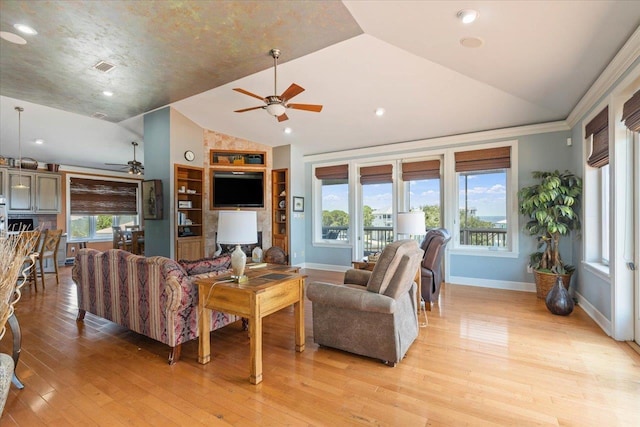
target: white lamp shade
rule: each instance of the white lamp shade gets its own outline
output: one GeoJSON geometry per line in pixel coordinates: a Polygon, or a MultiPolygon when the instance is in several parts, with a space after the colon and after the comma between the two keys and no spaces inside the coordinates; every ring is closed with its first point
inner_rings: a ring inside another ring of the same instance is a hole
{"type": "Polygon", "coordinates": [[[268,104],[266,108],[267,112],[273,116],[279,116],[285,113],[286,109],[285,106],[279,103],[275,103],[271,104],[268,104]]]}
{"type": "Polygon", "coordinates": [[[425,213],[422,211],[416,211],[412,212],[404,212],[398,213],[397,233],[401,234],[412,235],[420,235],[425,234],[426,230],[425,221],[425,213]]]}
{"type": "Polygon", "coordinates": [[[237,245],[257,243],[257,215],[255,211],[219,211],[217,234],[217,242],[223,244],[230,244],[237,245]]]}

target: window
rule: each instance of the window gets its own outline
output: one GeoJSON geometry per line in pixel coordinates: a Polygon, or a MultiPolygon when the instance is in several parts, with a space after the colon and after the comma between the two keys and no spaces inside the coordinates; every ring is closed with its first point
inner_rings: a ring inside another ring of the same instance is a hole
{"type": "Polygon", "coordinates": [[[366,256],[382,251],[385,246],[394,241],[393,212],[394,201],[393,196],[393,167],[390,163],[385,165],[366,166],[360,167],[361,201],[361,209],[363,216],[361,233],[362,239],[362,255],[366,256]]]}
{"type": "Polygon", "coordinates": [[[138,225],[139,221],[138,211],[138,189],[139,183],[135,181],[111,181],[70,176],[68,186],[69,190],[70,212],[68,219],[69,240],[111,240],[113,235],[113,226],[138,225]]]}
{"type": "Polygon", "coordinates": [[[599,169],[600,187],[600,201],[601,217],[600,230],[601,250],[600,254],[601,262],[606,265],[609,265],[609,239],[610,217],[609,212],[610,204],[609,187],[610,179],[609,181],[610,166],[607,164],[599,169]]]}
{"type": "Polygon", "coordinates": [[[138,215],[70,215],[70,231],[69,236],[70,240],[111,240],[113,235],[113,226],[119,226],[138,225],[138,215]]]}
{"type": "Polygon", "coordinates": [[[610,217],[610,177],[611,169],[609,163],[609,135],[608,116],[609,110],[608,105],[596,115],[585,127],[586,151],[589,155],[585,172],[585,200],[597,200],[598,203],[585,204],[585,259],[593,263],[608,266],[610,251],[609,247],[611,222],[610,217]]]}
{"type": "Polygon", "coordinates": [[[348,165],[338,165],[336,166],[319,167],[315,169],[315,175],[319,183],[319,193],[320,199],[319,203],[321,215],[321,223],[316,232],[316,241],[320,240],[326,243],[349,243],[350,229],[349,198],[348,165]]]}
{"type": "Polygon", "coordinates": [[[509,208],[508,194],[512,192],[510,188],[509,181],[511,162],[511,147],[500,147],[489,149],[475,150],[455,153],[455,166],[458,189],[458,225],[459,239],[456,245],[467,247],[486,247],[496,250],[510,249],[509,208]]]}
{"type": "Polygon", "coordinates": [[[402,179],[405,183],[405,193],[406,207],[407,211],[412,211],[421,210],[425,212],[425,223],[426,229],[437,228],[442,226],[441,193],[440,187],[441,183],[440,174],[440,160],[429,160],[425,161],[411,162],[402,163],[402,179]]]}

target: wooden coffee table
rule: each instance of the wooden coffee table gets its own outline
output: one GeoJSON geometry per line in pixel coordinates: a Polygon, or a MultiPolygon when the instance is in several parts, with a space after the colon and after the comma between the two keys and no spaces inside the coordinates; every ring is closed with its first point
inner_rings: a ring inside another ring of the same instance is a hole
{"type": "Polygon", "coordinates": [[[245,271],[250,280],[242,283],[224,282],[229,277],[217,277],[197,280],[199,295],[198,310],[201,314],[198,318],[199,346],[198,351],[198,363],[207,364],[211,360],[210,339],[210,321],[209,310],[215,310],[241,316],[249,320],[250,351],[250,373],[249,380],[253,385],[262,382],[262,318],[293,304],[294,308],[296,351],[301,352],[305,350],[304,317],[304,286],[305,276],[300,275],[295,267],[269,265],[264,268],[245,271]]]}

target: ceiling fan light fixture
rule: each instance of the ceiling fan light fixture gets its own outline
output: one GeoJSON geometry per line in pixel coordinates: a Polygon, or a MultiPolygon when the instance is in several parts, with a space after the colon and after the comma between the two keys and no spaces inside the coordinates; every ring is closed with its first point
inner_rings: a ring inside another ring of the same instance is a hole
{"type": "Polygon", "coordinates": [[[274,103],[266,106],[266,110],[270,115],[275,116],[280,116],[285,113],[286,109],[286,107],[280,103],[274,103]]]}
{"type": "Polygon", "coordinates": [[[36,30],[31,27],[27,25],[18,23],[19,24],[14,24],[14,28],[21,32],[25,34],[32,35],[36,35],[38,34],[36,30]]]}

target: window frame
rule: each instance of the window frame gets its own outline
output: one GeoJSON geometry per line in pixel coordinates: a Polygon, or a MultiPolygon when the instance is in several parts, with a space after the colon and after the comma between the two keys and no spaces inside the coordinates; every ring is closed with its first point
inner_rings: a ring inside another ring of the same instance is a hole
{"type": "Polygon", "coordinates": [[[450,172],[449,178],[452,196],[448,202],[452,213],[448,216],[450,222],[446,224],[452,232],[450,254],[464,255],[519,258],[519,214],[517,194],[518,188],[518,140],[512,140],[494,143],[480,144],[452,149],[448,152],[446,157],[450,172]],[[505,196],[506,200],[507,242],[505,247],[467,245],[460,244],[461,225],[459,218],[459,196],[460,192],[459,177],[461,173],[469,172],[455,172],[455,153],[459,152],[489,149],[501,147],[510,147],[510,168],[506,168],[506,189],[505,196]]]}
{"type": "MultiPolygon", "coordinates": [[[[112,241],[113,237],[111,234],[108,239],[102,236],[95,237],[95,234],[98,215],[73,215],[76,216],[85,216],[89,217],[89,233],[90,237],[79,239],[74,239],[71,234],[71,194],[70,183],[72,178],[76,178],[107,181],[133,183],[138,185],[136,206],[137,205],[136,224],[142,224],[141,219],[142,206],[141,205],[141,179],[130,179],[113,176],[100,176],[78,173],[67,173],[65,178],[66,186],[66,210],[65,214],[66,226],[68,237],[67,242],[81,241],[94,242],[105,242],[112,241]]],[[[130,215],[133,214],[113,214],[114,219],[119,216],[130,215]]]]}
{"type": "Polygon", "coordinates": [[[312,192],[313,201],[312,222],[312,245],[319,247],[333,247],[352,248],[353,233],[352,233],[354,221],[353,220],[352,186],[351,184],[353,175],[351,165],[347,162],[340,162],[326,163],[313,165],[312,170],[312,177],[313,181],[312,192]],[[322,239],[322,214],[323,210],[322,197],[322,180],[316,177],[316,169],[325,167],[343,165],[346,163],[348,164],[349,174],[346,182],[348,194],[347,213],[349,217],[349,223],[347,233],[347,240],[327,239],[322,239]]]}

